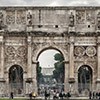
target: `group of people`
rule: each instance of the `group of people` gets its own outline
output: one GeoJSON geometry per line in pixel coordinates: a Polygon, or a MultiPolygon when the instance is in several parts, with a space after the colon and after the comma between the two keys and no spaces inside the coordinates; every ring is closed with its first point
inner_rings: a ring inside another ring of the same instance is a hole
{"type": "Polygon", "coordinates": [[[53,99],[55,100],[58,99],[68,98],[72,96],[71,95],[70,92],[64,93],[66,92],[60,91],[62,92],[56,92],[54,91],[53,99]]]}
{"type": "MultiPolygon", "coordinates": [[[[53,100],[64,99],[62,98],[67,98],[71,97],[71,96],[70,92],[65,93],[64,91],[59,91],[61,92],[54,90],[52,96],[53,94],[53,100]]],[[[45,100],[47,100],[49,98],[50,99],[51,94],[49,94],[51,93],[46,90],[45,91],[45,100]]]]}
{"type": "Polygon", "coordinates": [[[90,91],[89,94],[89,99],[100,99],[100,92],[98,92],[92,91],[94,92],[90,91]]]}

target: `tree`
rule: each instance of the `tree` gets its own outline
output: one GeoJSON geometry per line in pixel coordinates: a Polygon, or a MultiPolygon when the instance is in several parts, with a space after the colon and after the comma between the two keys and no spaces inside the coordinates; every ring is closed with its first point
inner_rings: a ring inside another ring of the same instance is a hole
{"type": "Polygon", "coordinates": [[[55,78],[57,82],[63,83],[64,81],[64,58],[62,54],[58,53],[57,52],[54,56],[54,58],[57,62],[54,64],[55,70],[53,72],[53,78],[55,78]]]}
{"type": "Polygon", "coordinates": [[[41,72],[42,68],[38,63],[37,70],[37,79],[38,83],[43,83],[44,81],[42,73],[41,72]]]}

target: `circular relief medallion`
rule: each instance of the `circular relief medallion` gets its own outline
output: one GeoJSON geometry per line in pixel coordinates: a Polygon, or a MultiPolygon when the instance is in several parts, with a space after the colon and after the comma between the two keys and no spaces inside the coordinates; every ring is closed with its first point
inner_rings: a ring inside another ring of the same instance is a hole
{"type": "Polygon", "coordinates": [[[86,54],[89,56],[94,56],[96,53],[96,48],[92,46],[91,47],[87,47],[86,50],[86,54]]]}
{"type": "Polygon", "coordinates": [[[11,46],[8,46],[6,49],[6,54],[9,55],[14,55],[15,53],[15,48],[11,46]]]}
{"type": "Polygon", "coordinates": [[[20,46],[22,47],[19,47],[17,53],[18,51],[18,55],[22,56],[26,55],[26,48],[24,46],[20,46]]]}
{"type": "Polygon", "coordinates": [[[75,47],[75,55],[79,56],[83,56],[85,53],[85,48],[80,46],[79,47],[75,47]]]}

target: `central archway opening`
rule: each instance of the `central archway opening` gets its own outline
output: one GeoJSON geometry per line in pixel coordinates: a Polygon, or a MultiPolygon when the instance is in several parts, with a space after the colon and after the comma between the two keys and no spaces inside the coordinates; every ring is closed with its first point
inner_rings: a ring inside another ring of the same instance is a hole
{"type": "Polygon", "coordinates": [[[53,49],[48,49],[43,51],[42,51],[38,57],[38,63],[39,61],[37,68],[37,77],[39,92],[41,89],[41,91],[45,89],[49,89],[52,90],[57,89],[55,90],[61,91],[63,89],[64,91],[64,76],[65,72],[64,67],[64,58],[61,52],[57,50],[53,49]]]}
{"type": "Polygon", "coordinates": [[[9,70],[9,81],[10,87],[10,91],[14,92],[14,94],[21,94],[23,89],[23,70],[21,66],[17,65],[15,65],[11,66],[11,68],[9,70]]]}
{"type": "Polygon", "coordinates": [[[91,67],[87,65],[84,65],[80,67],[78,71],[78,87],[79,93],[81,93],[86,90],[89,91],[91,90],[92,82],[92,71],[91,67]]]}

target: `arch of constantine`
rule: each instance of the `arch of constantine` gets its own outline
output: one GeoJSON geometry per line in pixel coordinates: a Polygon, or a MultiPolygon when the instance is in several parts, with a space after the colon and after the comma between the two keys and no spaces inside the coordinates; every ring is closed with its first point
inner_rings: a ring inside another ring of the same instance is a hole
{"type": "Polygon", "coordinates": [[[37,71],[36,71],[38,63],[37,59],[38,59],[39,54],[43,51],[47,49],[55,49],[59,51],[63,54],[64,58],[65,70],[64,89],[66,92],[70,90],[74,93],[86,89],[89,90],[99,90],[100,88],[100,7],[0,7],[0,95],[4,94],[8,94],[11,90],[15,92],[13,93],[26,94],[32,91],[36,91],[36,93],[38,89],[37,84],[37,71]],[[84,85],[85,86],[80,86],[80,84],[87,84],[88,82],[88,86],[84,85]],[[84,75],[86,76],[85,81],[83,79],[82,81],[84,75]]]}

